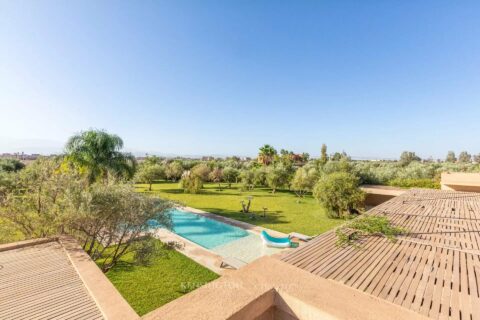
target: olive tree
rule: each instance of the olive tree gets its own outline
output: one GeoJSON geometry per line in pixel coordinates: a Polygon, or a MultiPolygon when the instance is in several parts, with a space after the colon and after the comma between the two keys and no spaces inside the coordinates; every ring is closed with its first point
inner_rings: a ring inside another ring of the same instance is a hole
{"type": "Polygon", "coordinates": [[[232,183],[236,183],[240,174],[239,170],[231,167],[227,167],[223,169],[223,180],[228,183],[230,189],[232,183]]]}
{"type": "Polygon", "coordinates": [[[472,159],[472,155],[465,151],[463,151],[459,154],[458,158],[458,162],[461,163],[471,163],[472,159]]]}
{"type": "Polygon", "coordinates": [[[22,162],[16,159],[12,159],[6,158],[8,159],[0,159],[0,172],[4,171],[7,172],[15,172],[20,170],[24,168],[26,166],[22,162]]]}
{"type": "Polygon", "coordinates": [[[219,182],[223,180],[223,171],[220,167],[216,167],[211,171],[209,175],[209,179],[213,182],[219,182]]]}
{"type": "Polygon", "coordinates": [[[400,164],[404,166],[408,165],[409,164],[414,161],[421,161],[421,158],[416,155],[415,152],[405,151],[401,153],[400,160],[400,164]]]}
{"type": "Polygon", "coordinates": [[[183,173],[184,169],[182,165],[179,161],[175,161],[168,163],[165,168],[165,174],[167,179],[174,181],[178,181],[181,177],[183,173]]]}
{"type": "Polygon", "coordinates": [[[272,189],[272,193],[275,193],[277,189],[285,186],[288,185],[289,179],[289,173],[287,169],[283,166],[277,166],[275,167],[271,167],[267,170],[266,179],[268,186],[272,189]]]}
{"type": "Polygon", "coordinates": [[[211,169],[206,163],[202,163],[195,166],[191,169],[191,172],[198,177],[199,177],[203,180],[201,181],[207,181],[209,180],[209,176],[212,170],[211,169]]]}
{"type": "Polygon", "coordinates": [[[315,168],[301,167],[295,173],[291,183],[291,189],[294,190],[297,196],[302,197],[308,192],[312,191],[315,184],[319,177],[318,171],[315,168]]]}
{"type": "Polygon", "coordinates": [[[135,192],[133,186],[124,184],[112,184],[108,185],[96,184],[70,199],[69,216],[69,228],[76,237],[81,240],[83,248],[97,263],[104,273],[108,271],[126,254],[135,251],[138,247],[134,245],[145,237],[151,234],[151,222],[171,228],[171,221],[168,212],[172,205],[169,201],[135,192]]]}
{"type": "Polygon", "coordinates": [[[457,157],[456,159],[455,152],[453,151],[448,151],[445,161],[446,162],[453,163],[457,161],[457,157]]]}
{"type": "Polygon", "coordinates": [[[264,168],[266,167],[262,167],[254,169],[253,174],[254,172],[254,185],[257,186],[266,186],[267,184],[266,175],[267,177],[267,170],[264,168]]]}
{"type": "Polygon", "coordinates": [[[239,176],[242,184],[242,189],[245,190],[253,190],[255,185],[255,174],[253,170],[247,169],[245,169],[241,171],[239,176]]]}
{"type": "Polygon", "coordinates": [[[180,181],[180,188],[182,188],[183,189],[185,193],[190,193],[195,194],[200,192],[200,191],[203,187],[203,182],[201,178],[197,175],[196,175],[191,171],[185,171],[182,176],[181,180],[180,181]]]}
{"type": "Polygon", "coordinates": [[[0,202],[0,217],[15,225],[17,229],[27,238],[46,237],[60,233],[65,230],[67,206],[69,196],[80,192],[86,185],[86,181],[82,180],[80,175],[63,163],[61,159],[39,158],[23,170],[9,177],[8,185],[4,185],[0,202]]]}
{"type": "Polygon", "coordinates": [[[327,211],[328,216],[334,218],[345,217],[362,206],[365,196],[364,192],[359,187],[359,179],[355,176],[347,172],[335,172],[333,173],[322,176],[315,186],[313,192],[314,197],[324,206],[327,211]]]}
{"type": "Polygon", "coordinates": [[[136,174],[135,180],[141,183],[145,183],[149,185],[149,191],[152,191],[152,184],[157,180],[163,179],[165,176],[165,171],[163,166],[159,164],[154,164],[146,163],[142,165],[141,165],[136,174]]]}

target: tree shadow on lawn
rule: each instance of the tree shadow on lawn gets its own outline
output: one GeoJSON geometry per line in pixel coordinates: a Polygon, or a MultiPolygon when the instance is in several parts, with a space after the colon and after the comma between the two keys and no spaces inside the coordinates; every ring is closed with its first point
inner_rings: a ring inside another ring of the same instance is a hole
{"type": "Polygon", "coordinates": [[[208,208],[202,207],[200,209],[208,212],[243,222],[255,225],[270,224],[289,224],[291,221],[284,220],[285,216],[281,214],[284,211],[267,211],[266,216],[267,217],[263,217],[263,211],[256,211],[248,213],[244,213],[239,211],[215,208],[208,208]],[[254,219],[250,218],[253,214],[254,219]]]}
{"type": "Polygon", "coordinates": [[[116,263],[116,264],[109,272],[117,273],[130,272],[134,271],[135,266],[137,266],[136,264],[132,262],[128,262],[121,260],[116,263]]]}
{"type": "Polygon", "coordinates": [[[226,192],[218,191],[202,190],[198,193],[194,194],[185,193],[182,189],[170,189],[154,190],[150,192],[146,188],[143,192],[155,194],[159,194],[163,193],[174,194],[196,195],[213,196],[235,196],[243,198],[250,196],[254,198],[275,198],[277,194],[255,194],[247,191],[239,193],[226,192]]]}

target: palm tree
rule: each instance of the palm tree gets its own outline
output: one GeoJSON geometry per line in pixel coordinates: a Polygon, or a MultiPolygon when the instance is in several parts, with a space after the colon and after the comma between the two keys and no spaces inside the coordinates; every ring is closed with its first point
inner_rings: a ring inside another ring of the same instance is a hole
{"type": "Polygon", "coordinates": [[[109,173],[117,177],[129,178],[133,177],[136,167],[136,162],[134,156],[128,153],[124,153],[120,151],[123,147],[123,141],[118,135],[110,134],[102,130],[87,130],[71,137],[68,141],[65,148],[68,159],[86,171],[89,183],[93,183],[100,178],[107,182],[109,173]]]}
{"type": "Polygon", "coordinates": [[[272,163],[277,152],[273,147],[267,144],[263,145],[260,149],[259,147],[258,161],[264,165],[268,165],[272,163]]]}

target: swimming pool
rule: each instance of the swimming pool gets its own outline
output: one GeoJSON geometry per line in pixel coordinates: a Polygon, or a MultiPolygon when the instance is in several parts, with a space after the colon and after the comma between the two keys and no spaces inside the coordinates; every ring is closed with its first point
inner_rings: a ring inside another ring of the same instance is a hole
{"type": "MultiPolygon", "coordinates": [[[[172,209],[170,213],[172,220],[172,231],[177,234],[205,248],[211,249],[251,235],[246,230],[200,215],[183,211],[178,209],[172,209]]],[[[153,224],[156,228],[161,226],[153,224]]]]}

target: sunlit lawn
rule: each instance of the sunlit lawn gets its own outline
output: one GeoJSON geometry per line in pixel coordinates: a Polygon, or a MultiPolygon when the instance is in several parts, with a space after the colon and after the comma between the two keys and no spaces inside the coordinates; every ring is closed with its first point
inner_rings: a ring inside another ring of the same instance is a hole
{"type": "MultiPolygon", "coordinates": [[[[204,190],[198,194],[186,194],[178,187],[178,183],[162,182],[152,185],[152,192],[166,198],[182,202],[186,205],[192,207],[238,220],[245,221],[257,225],[286,233],[297,232],[309,235],[314,235],[322,233],[342,223],[344,220],[331,219],[326,216],[325,211],[311,195],[299,199],[292,191],[278,191],[273,195],[269,189],[256,189],[252,191],[241,191],[239,185],[233,184],[231,189],[226,188],[226,184],[222,184],[222,191],[217,184],[206,184],[204,190]],[[245,200],[247,196],[253,196],[251,210],[255,215],[256,219],[251,219],[249,215],[241,212],[240,200],[245,200]],[[266,218],[262,218],[264,206],[268,209],[266,218]]],[[[147,191],[149,186],[143,185],[137,185],[137,191],[147,191]]]]}
{"type": "Polygon", "coordinates": [[[139,315],[143,315],[165,304],[206,283],[218,278],[218,275],[193,261],[182,254],[174,250],[169,250],[162,247],[160,251],[161,254],[152,260],[151,264],[147,266],[143,266],[132,264],[133,255],[129,254],[122,258],[122,262],[118,264],[106,274],[106,275],[122,295],[139,315]]]}

